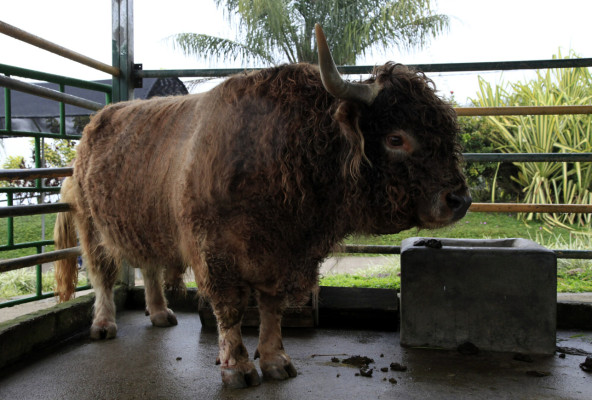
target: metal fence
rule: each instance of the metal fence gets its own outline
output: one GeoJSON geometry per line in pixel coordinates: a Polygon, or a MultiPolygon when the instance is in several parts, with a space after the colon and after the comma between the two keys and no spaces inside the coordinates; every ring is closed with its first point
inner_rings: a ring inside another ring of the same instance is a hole
{"type": "MultiPolygon", "coordinates": [[[[0,86],[4,87],[4,126],[0,128],[0,137],[28,137],[34,139],[34,150],[35,168],[22,170],[0,170],[0,181],[25,180],[34,180],[34,185],[26,188],[12,187],[0,187],[0,195],[6,196],[6,207],[0,207],[0,218],[6,218],[6,243],[0,246],[0,253],[21,249],[34,249],[36,254],[24,257],[10,259],[0,258],[0,273],[34,266],[36,270],[36,289],[34,295],[0,303],[0,308],[53,296],[52,292],[42,293],[42,264],[68,257],[79,255],[80,249],[76,248],[45,252],[43,247],[53,245],[53,240],[42,240],[15,244],[15,217],[61,212],[70,210],[68,204],[59,204],[14,205],[14,193],[32,193],[41,195],[59,193],[60,187],[44,187],[43,179],[64,177],[72,175],[72,168],[42,168],[42,139],[58,139],[77,140],[80,136],[67,134],[65,104],[72,105],[95,111],[103,107],[103,104],[65,93],[67,87],[81,88],[105,93],[105,103],[127,100],[133,96],[132,70],[133,50],[133,0],[112,0],[113,40],[112,66],[77,53],[0,21],[0,32],[19,40],[103,72],[110,74],[113,78],[112,85],[102,84],[0,64],[0,86]],[[59,109],[59,133],[14,130],[12,126],[11,90],[23,92],[57,101],[59,109]],[[54,83],[58,85],[59,90],[54,90],[13,78],[18,77],[54,83]]],[[[81,290],[91,287],[87,286],[77,288],[81,290]]]]}
{"type": "Polygon", "coordinates": [[[45,187],[42,179],[63,177],[72,173],[70,168],[43,169],[42,147],[44,139],[58,139],[73,140],[80,139],[79,135],[66,134],[66,121],[65,102],[93,110],[100,109],[103,105],[69,95],[64,93],[67,86],[99,91],[105,93],[105,103],[111,103],[112,86],[74,79],[57,75],[43,73],[0,64],[0,70],[5,76],[0,76],[0,85],[4,86],[4,126],[0,131],[0,136],[11,137],[30,137],[34,142],[34,170],[10,170],[0,171],[0,179],[8,181],[17,180],[34,181],[31,187],[0,187],[0,194],[5,195],[7,207],[0,207],[0,217],[6,217],[6,244],[0,246],[0,252],[24,249],[34,249],[38,255],[18,259],[0,261],[0,272],[5,272],[34,265],[36,270],[35,296],[6,302],[5,306],[52,296],[53,293],[42,293],[42,264],[73,254],[73,250],[49,253],[44,252],[44,247],[53,245],[53,240],[43,240],[45,224],[42,228],[42,240],[27,242],[15,243],[14,217],[19,216],[41,214],[65,209],[64,205],[44,204],[45,195],[58,193],[60,187],[45,187]],[[59,133],[14,130],[12,124],[11,89],[22,91],[39,96],[59,99],[59,133]],[[38,196],[38,204],[33,206],[14,205],[14,196],[18,193],[27,193],[38,196]],[[28,84],[9,77],[12,76],[40,80],[58,84],[59,92],[39,86],[28,84]]]}
{"type": "MultiPolygon", "coordinates": [[[[245,71],[241,69],[164,70],[142,70],[140,66],[133,63],[133,27],[132,0],[113,0],[113,65],[106,65],[36,37],[0,21],[0,32],[17,38],[31,44],[108,73],[113,76],[113,86],[103,85],[0,64],[0,86],[4,86],[5,105],[5,126],[0,131],[0,136],[32,137],[35,141],[35,168],[27,170],[0,170],[0,180],[35,179],[35,186],[30,188],[1,188],[0,193],[6,194],[8,203],[6,207],[0,207],[0,218],[7,218],[7,243],[0,246],[0,252],[26,248],[36,248],[36,255],[0,261],[0,273],[36,265],[38,279],[36,294],[26,298],[0,303],[0,308],[53,295],[41,292],[41,264],[80,254],[80,248],[43,252],[42,247],[54,244],[50,239],[26,243],[14,243],[14,217],[68,211],[70,206],[62,204],[13,205],[12,196],[19,191],[38,193],[55,193],[60,189],[43,187],[41,179],[70,176],[73,168],[46,169],[40,163],[40,142],[41,138],[76,139],[80,137],[67,135],[64,128],[65,104],[72,104],[94,110],[102,105],[64,94],[64,89],[67,85],[105,92],[107,103],[131,99],[134,83],[144,78],[173,77],[222,77],[245,71]],[[11,89],[51,98],[59,102],[60,133],[17,132],[11,128],[11,89]],[[58,83],[60,92],[43,90],[36,86],[16,80],[10,76],[16,76],[58,83]]],[[[479,63],[437,64],[423,64],[410,66],[426,72],[449,72],[557,68],[592,67],[592,58],[580,59],[561,59],[528,61],[479,63]]],[[[592,106],[568,106],[540,107],[456,108],[458,116],[581,114],[592,114],[592,106]]],[[[592,162],[592,153],[562,154],[496,154],[464,154],[466,162],[592,162]]],[[[592,205],[550,204],[546,205],[502,203],[492,204],[476,203],[471,206],[470,211],[495,212],[549,212],[592,213],[592,205]]],[[[370,246],[348,245],[343,248],[344,252],[353,253],[400,254],[400,246],[370,246]]],[[[558,258],[573,258],[592,259],[592,251],[578,250],[555,250],[558,258]]],[[[364,74],[372,72],[373,66],[340,67],[341,72],[347,74],[364,74]]],[[[132,275],[128,270],[126,279],[133,284],[132,275]]]]}

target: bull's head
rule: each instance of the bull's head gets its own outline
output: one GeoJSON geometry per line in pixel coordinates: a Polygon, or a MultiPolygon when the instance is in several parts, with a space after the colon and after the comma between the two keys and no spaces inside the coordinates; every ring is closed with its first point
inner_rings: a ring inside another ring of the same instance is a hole
{"type": "Polygon", "coordinates": [[[354,83],[343,80],[336,68],[321,27],[317,23],[316,28],[320,72],[324,87],[331,94],[342,101],[335,115],[343,130],[350,130],[348,141],[362,141],[354,146],[363,153],[357,157],[358,167],[347,167],[351,170],[358,170],[362,178],[368,209],[365,230],[377,233],[397,232],[415,226],[426,228],[436,228],[455,222],[465,215],[471,203],[465,179],[460,166],[462,157],[458,140],[458,127],[456,114],[452,107],[436,96],[433,82],[422,73],[413,71],[404,66],[390,63],[376,69],[372,78],[362,83],[354,83]]]}

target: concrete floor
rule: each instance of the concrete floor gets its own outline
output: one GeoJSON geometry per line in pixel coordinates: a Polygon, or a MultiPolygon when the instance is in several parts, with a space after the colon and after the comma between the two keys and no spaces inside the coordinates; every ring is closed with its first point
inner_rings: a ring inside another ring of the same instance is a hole
{"type": "MultiPolygon", "coordinates": [[[[284,344],[299,373],[298,377],[282,382],[263,382],[261,386],[242,390],[231,390],[221,387],[219,368],[213,364],[217,354],[217,340],[215,331],[202,330],[197,313],[177,313],[179,325],[171,328],[154,328],[141,311],[123,311],[118,316],[119,333],[116,339],[103,342],[91,342],[85,338],[71,341],[53,352],[23,366],[14,366],[0,377],[0,399],[223,399],[509,399],[592,399],[592,375],[578,368],[586,356],[568,354],[564,357],[534,357],[534,362],[515,361],[512,354],[462,355],[456,352],[400,348],[398,332],[316,329],[284,329],[284,344]],[[366,356],[375,359],[373,378],[355,376],[357,369],[330,361],[333,356],[342,359],[356,355],[366,356]],[[389,366],[392,361],[408,366],[407,372],[381,372],[381,368],[389,366]],[[540,371],[551,375],[541,377],[529,376],[528,371],[540,371]],[[395,378],[397,383],[388,382],[388,378],[395,378]]],[[[592,353],[592,332],[559,331],[558,346],[573,348],[592,353]]],[[[244,340],[251,357],[257,343],[257,331],[244,330],[244,340]]]]}

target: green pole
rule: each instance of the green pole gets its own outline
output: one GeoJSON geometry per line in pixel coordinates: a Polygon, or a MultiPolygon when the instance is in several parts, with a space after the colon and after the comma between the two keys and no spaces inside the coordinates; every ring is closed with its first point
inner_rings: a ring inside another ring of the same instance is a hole
{"type": "MultiPolygon", "coordinates": [[[[112,50],[113,66],[120,69],[121,73],[117,76],[113,76],[113,88],[112,99],[113,103],[129,100],[133,99],[134,94],[133,75],[134,54],[133,19],[133,0],[112,0],[112,50]]],[[[129,287],[134,286],[135,280],[135,269],[125,262],[122,269],[121,282],[129,287]]]]}
{"type": "Polygon", "coordinates": [[[133,67],[134,40],[133,33],[133,0],[112,0],[112,54],[113,66],[120,69],[121,73],[117,76],[113,76],[113,102],[125,101],[133,99],[133,85],[132,81],[133,67]]]}
{"type": "MultiPolygon", "coordinates": [[[[59,104],[59,117],[60,131],[60,135],[65,136],[66,134],[65,110],[65,103],[61,102],[59,104]]],[[[60,92],[65,93],[65,86],[62,82],[59,86],[59,88],[60,92]]]]}
{"type": "MultiPolygon", "coordinates": [[[[10,216],[7,220],[7,245],[10,246],[14,246],[14,218],[10,216]]],[[[13,194],[13,192],[6,193],[7,197],[7,206],[10,206],[9,207],[13,205],[13,194]]]]}
{"type": "Polygon", "coordinates": [[[4,89],[5,101],[5,130],[7,131],[11,131],[11,93],[10,89],[5,87],[4,89]]]}
{"type": "MultiPolygon", "coordinates": [[[[42,291],[43,285],[42,278],[43,280],[42,273],[42,265],[37,263],[36,268],[36,296],[38,297],[42,296],[42,291]]],[[[42,246],[37,246],[37,254],[41,254],[42,250],[42,246]]]]}

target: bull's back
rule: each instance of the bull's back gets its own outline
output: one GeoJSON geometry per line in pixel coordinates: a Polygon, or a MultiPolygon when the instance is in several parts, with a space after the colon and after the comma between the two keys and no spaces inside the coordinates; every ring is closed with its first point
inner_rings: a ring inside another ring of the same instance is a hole
{"type": "Polygon", "coordinates": [[[113,247],[130,261],[146,262],[156,258],[162,263],[178,262],[178,252],[175,248],[178,234],[172,211],[177,207],[174,194],[195,129],[195,119],[199,117],[197,109],[200,98],[196,95],[120,103],[107,107],[96,115],[86,129],[78,149],[74,177],[80,184],[85,203],[90,210],[95,226],[108,246],[113,247]]]}

